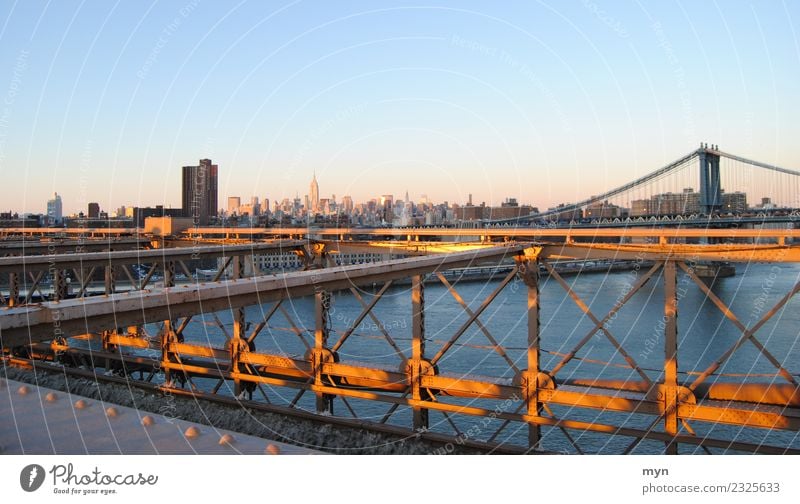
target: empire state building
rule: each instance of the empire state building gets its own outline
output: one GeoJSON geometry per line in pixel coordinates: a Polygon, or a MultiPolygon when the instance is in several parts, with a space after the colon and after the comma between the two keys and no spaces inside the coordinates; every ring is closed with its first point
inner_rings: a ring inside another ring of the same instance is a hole
{"type": "Polygon", "coordinates": [[[309,200],[310,200],[311,212],[315,214],[319,212],[319,187],[317,182],[315,172],[310,185],[309,200]]]}

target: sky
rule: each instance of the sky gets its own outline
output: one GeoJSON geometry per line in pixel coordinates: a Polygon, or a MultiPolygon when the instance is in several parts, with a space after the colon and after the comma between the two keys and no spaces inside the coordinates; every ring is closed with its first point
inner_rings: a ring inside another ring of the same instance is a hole
{"type": "Polygon", "coordinates": [[[62,195],[65,214],[83,210],[93,200],[109,211],[123,205],[180,207],[180,168],[208,157],[220,166],[219,205],[231,196],[278,199],[306,195],[314,171],[323,197],[350,195],[359,202],[385,193],[441,201],[498,204],[509,196],[541,208],[594,195],[661,167],[706,142],[743,157],[800,170],[800,126],[800,3],[775,1],[634,2],[595,0],[537,2],[435,1],[138,1],[2,0],[0,10],[0,211],[43,212],[54,191],[62,195]]]}

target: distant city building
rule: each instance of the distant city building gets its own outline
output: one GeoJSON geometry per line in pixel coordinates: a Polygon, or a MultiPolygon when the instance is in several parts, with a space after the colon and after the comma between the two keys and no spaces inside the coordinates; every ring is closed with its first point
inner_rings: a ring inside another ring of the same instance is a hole
{"type": "Polygon", "coordinates": [[[310,186],[309,197],[309,201],[306,208],[309,208],[311,213],[315,214],[319,212],[320,210],[319,186],[314,173],[310,186]]]}
{"type": "Polygon", "coordinates": [[[456,220],[463,221],[470,221],[483,220],[486,208],[484,204],[478,206],[474,206],[468,203],[466,206],[461,206],[453,205],[453,212],[456,220]]]}
{"type": "Polygon", "coordinates": [[[0,228],[6,228],[10,227],[21,228],[36,228],[40,227],[40,220],[38,215],[25,215],[21,216],[17,213],[7,212],[2,212],[0,215],[0,228]]]}
{"type": "Polygon", "coordinates": [[[198,166],[184,166],[182,176],[182,208],[184,216],[192,218],[197,225],[207,225],[218,215],[218,166],[208,159],[201,159],[198,166]]]}
{"type": "Polygon", "coordinates": [[[562,222],[580,221],[583,217],[583,210],[580,208],[568,208],[572,205],[564,204],[563,203],[547,210],[549,211],[556,212],[549,215],[546,219],[550,221],[558,222],[562,222]]]}
{"type": "Polygon", "coordinates": [[[193,226],[193,222],[192,218],[163,216],[164,217],[148,217],[145,219],[144,230],[145,233],[157,236],[178,236],[183,231],[193,226]]]}
{"type": "Polygon", "coordinates": [[[585,216],[588,219],[607,219],[622,217],[622,210],[620,207],[610,203],[606,200],[601,203],[595,203],[586,207],[585,216]]]}
{"type": "Polygon", "coordinates": [[[687,215],[698,214],[700,211],[700,195],[691,188],[686,188],[680,193],[675,193],[669,192],[655,195],[648,199],[635,200],[631,202],[630,217],[656,216],[664,216],[687,215]]]}
{"type": "Polygon", "coordinates": [[[241,205],[241,198],[237,196],[235,197],[228,197],[227,208],[227,212],[228,216],[239,213],[239,208],[241,205]]]}
{"type": "Polygon", "coordinates": [[[54,198],[47,201],[47,224],[50,225],[57,224],[61,224],[63,220],[62,200],[60,196],[56,193],[54,193],[54,198]]]}
{"type": "Polygon", "coordinates": [[[389,194],[380,196],[380,208],[379,210],[381,214],[380,218],[386,223],[391,224],[394,218],[394,209],[393,211],[394,202],[393,195],[389,194]]]}
{"type": "Polygon", "coordinates": [[[97,218],[99,218],[100,214],[100,206],[97,202],[92,202],[88,204],[88,218],[92,219],[97,218]]]}
{"type": "Polygon", "coordinates": [[[762,197],[761,199],[761,203],[755,207],[756,209],[763,210],[771,210],[776,208],[776,206],[769,197],[762,197]]]}
{"type": "Polygon", "coordinates": [[[164,208],[162,204],[155,207],[126,207],[126,217],[130,219],[135,227],[142,228],[144,227],[146,218],[151,217],[183,217],[184,213],[182,208],[164,208]]]}
{"type": "Polygon", "coordinates": [[[348,195],[342,197],[342,208],[344,213],[348,215],[352,214],[354,210],[354,205],[352,197],[348,195]]]}
{"type": "Polygon", "coordinates": [[[726,193],[722,190],[722,204],[721,213],[729,213],[736,214],[745,213],[748,209],[746,193],[737,191],[733,193],[726,193]]]}
{"type": "Polygon", "coordinates": [[[508,219],[531,215],[531,213],[538,213],[538,209],[529,205],[519,205],[515,198],[507,198],[505,202],[501,203],[501,207],[490,207],[488,210],[488,215],[485,216],[486,219],[508,219]]]}
{"type": "Polygon", "coordinates": [[[508,198],[498,207],[487,207],[484,202],[477,206],[470,203],[464,206],[453,205],[453,210],[454,218],[459,221],[493,220],[500,219],[509,219],[527,216],[538,211],[538,209],[529,205],[520,205],[515,198],[508,198]]]}

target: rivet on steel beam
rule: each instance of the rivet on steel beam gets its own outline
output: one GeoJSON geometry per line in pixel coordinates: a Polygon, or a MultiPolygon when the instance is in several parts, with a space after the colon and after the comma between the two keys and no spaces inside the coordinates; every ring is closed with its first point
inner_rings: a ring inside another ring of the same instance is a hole
{"type": "Polygon", "coordinates": [[[111,418],[117,417],[119,414],[118,410],[114,407],[113,406],[106,408],[106,415],[111,418]]]}
{"type": "Polygon", "coordinates": [[[58,399],[58,395],[53,392],[49,392],[45,397],[46,401],[49,402],[54,402],[58,399]]]}
{"type": "Polygon", "coordinates": [[[17,391],[19,395],[24,396],[28,394],[29,392],[29,387],[25,385],[23,385],[19,387],[17,391]]]}
{"type": "Polygon", "coordinates": [[[184,433],[184,437],[191,439],[198,437],[200,435],[200,431],[197,427],[193,426],[189,426],[184,433]]]}
{"type": "Polygon", "coordinates": [[[81,399],[79,399],[74,403],[74,407],[77,409],[85,409],[89,405],[85,400],[81,399]]]}
{"type": "Polygon", "coordinates": [[[143,426],[147,427],[151,426],[155,424],[155,421],[153,417],[149,415],[147,415],[143,417],[142,416],[141,423],[143,426]]]}
{"type": "Polygon", "coordinates": [[[266,453],[272,455],[277,455],[281,453],[281,450],[279,446],[269,443],[266,447],[266,453]]]}
{"type": "Polygon", "coordinates": [[[224,434],[220,437],[219,444],[220,445],[231,445],[235,443],[235,437],[230,434],[224,434]]]}

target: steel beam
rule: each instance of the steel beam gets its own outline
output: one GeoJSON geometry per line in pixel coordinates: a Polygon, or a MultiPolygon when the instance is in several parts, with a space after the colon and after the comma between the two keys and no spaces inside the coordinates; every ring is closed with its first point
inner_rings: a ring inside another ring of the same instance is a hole
{"type": "Polygon", "coordinates": [[[362,237],[401,238],[404,242],[408,236],[470,238],[474,241],[481,237],[504,238],[521,238],[539,240],[549,237],[582,237],[587,238],[624,237],[657,238],[662,236],[668,239],[713,237],[718,238],[757,238],[800,237],[800,229],[760,229],[710,228],[706,226],[701,228],[688,228],[684,227],[670,228],[657,227],[643,228],[587,228],[565,227],[544,228],[508,227],[458,228],[266,228],[221,228],[215,227],[191,228],[183,232],[186,236],[235,234],[244,237],[264,236],[269,237],[302,236],[323,240],[329,237],[333,240],[353,236],[362,237]]]}
{"type": "Polygon", "coordinates": [[[751,244],[697,245],[671,243],[634,245],[594,243],[588,244],[572,243],[570,244],[544,244],[541,257],[547,259],[579,260],[644,261],[683,260],[694,262],[703,261],[742,262],[748,263],[761,262],[782,262],[791,263],[800,262],[800,247],[796,246],[751,244]]]}
{"type": "MultiPolygon", "coordinates": [[[[540,352],[540,329],[539,312],[540,308],[539,287],[539,263],[534,259],[525,261],[519,266],[520,274],[527,288],[527,367],[523,381],[523,390],[528,416],[537,417],[541,415],[541,408],[539,396],[540,352]]],[[[538,449],[541,438],[540,424],[533,422],[528,424],[528,447],[533,450],[538,449]]]]}
{"type": "MultiPolygon", "coordinates": [[[[664,310],[665,330],[664,381],[663,396],[664,410],[665,432],[676,437],[678,433],[678,372],[677,297],[676,293],[677,283],[676,266],[674,261],[667,261],[664,265],[664,293],[665,299],[664,310]]],[[[677,441],[668,441],[666,445],[666,454],[678,454],[678,448],[677,441]]]]}
{"type": "MultiPolygon", "coordinates": [[[[230,347],[231,363],[231,370],[243,371],[239,366],[240,355],[249,351],[246,339],[245,328],[246,330],[246,319],[244,307],[237,307],[232,309],[233,326],[231,339],[229,343],[230,347]]],[[[244,275],[244,258],[240,255],[233,256],[232,281],[240,280],[244,275]]],[[[236,377],[234,380],[234,395],[240,398],[243,391],[240,380],[236,377]]]]}
{"type": "MultiPolygon", "coordinates": [[[[328,320],[328,313],[331,297],[329,293],[321,290],[315,293],[315,321],[314,344],[313,350],[311,354],[311,360],[314,371],[314,384],[318,386],[324,385],[323,374],[323,364],[331,359],[332,355],[330,351],[327,347],[329,333],[328,320]]],[[[333,396],[319,392],[316,392],[316,412],[322,414],[333,414],[333,396]]]]}
{"type": "Polygon", "coordinates": [[[429,368],[428,363],[424,361],[425,355],[425,333],[424,312],[425,308],[423,279],[421,275],[413,275],[412,280],[411,299],[412,355],[407,367],[408,376],[412,400],[419,402],[412,407],[413,415],[413,429],[418,432],[428,430],[429,420],[428,410],[422,406],[423,401],[421,384],[423,376],[429,368]]]}
{"type": "Polygon", "coordinates": [[[19,275],[15,272],[11,272],[8,274],[9,294],[7,301],[7,306],[13,307],[19,304],[19,275]]]}
{"type": "MultiPolygon", "coordinates": [[[[523,246],[513,245],[451,255],[392,260],[368,265],[358,265],[288,273],[283,275],[247,278],[242,280],[172,287],[157,288],[132,294],[121,293],[105,297],[93,297],[65,300],[58,304],[44,303],[34,306],[21,306],[4,310],[0,318],[0,334],[4,345],[14,346],[52,338],[52,320],[57,316],[66,335],[100,331],[133,324],[139,324],[274,301],[285,296],[295,297],[313,294],[317,288],[331,292],[361,285],[367,285],[429,272],[480,264],[486,261],[495,261],[521,253],[523,246]]],[[[168,277],[165,273],[165,286],[168,277]]]]}
{"type": "Polygon", "coordinates": [[[39,256],[0,257],[0,273],[21,272],[23,262],[27,271],[46,271],[52,268],[64,269],[111,265],[172,262],[236,256],[247,254],[264,255],[289,253],[303,246],[307,242],[296,240],[283,240],[270,242],[256,242],[245,245],[240,245],[184,247],[168,249],[155,249],[43,255],[39,256]]]}

